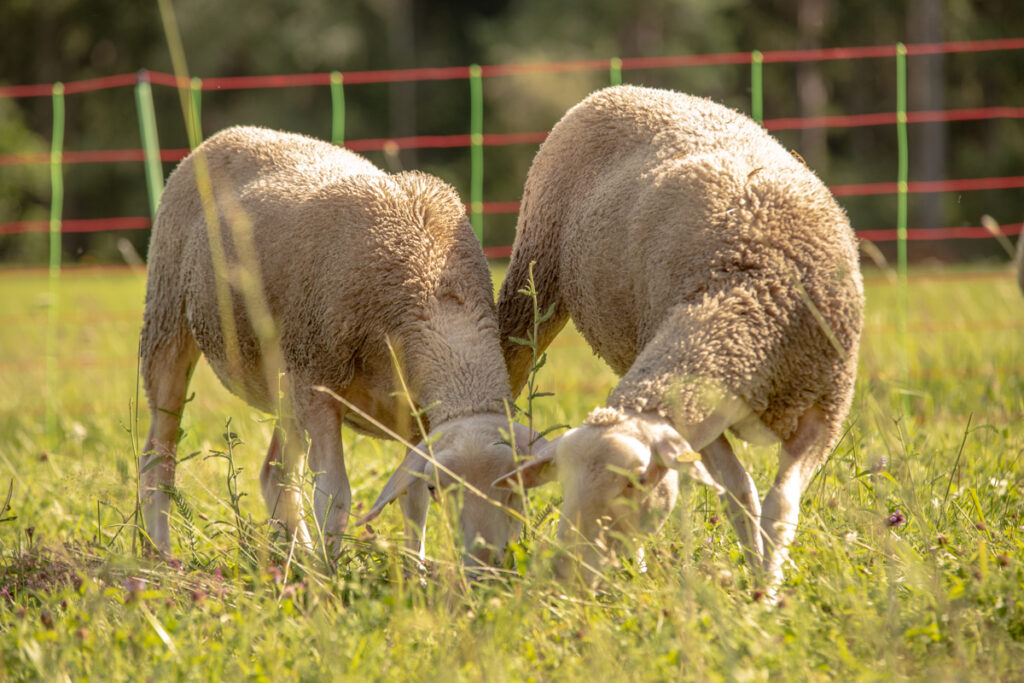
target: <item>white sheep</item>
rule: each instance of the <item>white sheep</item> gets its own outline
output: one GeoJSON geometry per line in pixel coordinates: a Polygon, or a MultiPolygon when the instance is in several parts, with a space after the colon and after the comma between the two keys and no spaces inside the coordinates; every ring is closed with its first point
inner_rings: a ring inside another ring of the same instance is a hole
{"type": "Polygon", "coordinates": [[[422,554],[428,485],[461,477],[468,484],[460,516],[462,537],[475,562],[499,561],[506,543],[518,532],[519,522],[506,511],[520,506],[519,496],[489,486],[515,462],[511,447],[499,443],[508,425],[502,401],[511,395],[500,349],[490,273],[456,191],[439,179],[416,171],[389,175],[354,153],[308,137],[251,127],[234,127],[214,135],[181,163],[168,180],[153,228],[140,354],[152,421],[140,467],[146,529],[157,550],[169,552],[169,491],[174,484],[175,450],[188,381],[201,353],[226,387],[256,408],[279,416],[260,479],[268,509],[298,543],[310,544],[299,486],[306,452],[303,434],[308,434],[316,522],[332,545],[347,528],[351,499],[340,434],[342,424],[377,437],[388,436],[373,420],[405,438],[423,437],[398,391],[389,342],[396,351],[413,400],[425,409],[426,431],[442,435],[433,445],[438,467],[410,450],[367,517],[403,493],[407,545],[422,554]],[[372,419],[338,401],[330,391],[345,399],[372,419]]]}
{"type": "Polygon", "coordinates": [[[796,529],[801,493],[837,441],[851,402],[863,312],[863,293],[856,242],[847,217],[818,178],[751,119],[708,100],[664,90],[625,86],[604,89],[584,99],[563,117],[540,148],[527,177],[509,271],[499,294],[498,319],[514,396],[523,387],[530,364],[530,350],[512,339],[526,336],[532,324],[532,303],[522,294],[532,262],[541,311],[553,306],[553,315],[539,327],[538,343],[545,348],[570,318],[594,350],[622,378],[603,407],[592,412],[583,425],[562,435],[501,483],[535,485],[557,476],[565,494],[559,534],[563,542],[580,549],[588,581],[615,548],[619,534],[659,528],[676,500],[675,467],[716,488],[753,567],[762,567],[767,589],[775,591],[796,529]],[[753,480],[734,453],[725,432],[758,443],[782,441],[777,475],[762,505],[753,480]]]}

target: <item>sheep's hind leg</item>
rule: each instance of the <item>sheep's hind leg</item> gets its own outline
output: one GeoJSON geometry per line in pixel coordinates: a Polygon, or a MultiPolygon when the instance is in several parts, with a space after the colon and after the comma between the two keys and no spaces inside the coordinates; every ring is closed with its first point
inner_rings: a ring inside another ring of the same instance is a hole
{"type": "Polygon", "coordinates": [[[760,528],[761,507],[756,487],[751,477],[737,458],[730,444],[724,435],[720,435],[702,450],[702,462],[713,479],[720,484],[723,490],[719,490],[719,497],[743,547],[747,565],[756,571],[760,570],[763,554],[763,545],[760,528]]]}
{"type": "Polygon", "coordinates": [[[143,359],[144,381],[149,402],[151,422],[145,445],[139,460],[139,473],[142,510],[146,531],[155,549],[164,555],[170,552],[169,514],[175,474],[176,454],[181,419],[186,400],[186,394],[190,378],[199,356],[199,351],[191,337],[182,338],[179,348],[159,348],[143,359]]]}
{"type": "Polygon", "coordinates": [[[765,540],[765,553],[764,568],[768,598],[772,600],[782,579],[783,567],[788,557],[788,548],[796,533],[801,496],[814,474],[825,458],[831,445],[828,441],[828,424],[821,410],[815,407],[806,412],[800,419],[796,433],[782,444],[779,455],[779,470],[762,506],[761,525],[765,540]]]}
{"type": "Polygon", "coordinates": [[[305,456],[305,441],[300,437],[302,433],[294,419],[284,417],[275,429],[260,476],[261,488],[270,516],[283,523],[291,539],[304,547],[311,547],[310,537],[304,518],[301,494],[302,472],[305,456]]]}

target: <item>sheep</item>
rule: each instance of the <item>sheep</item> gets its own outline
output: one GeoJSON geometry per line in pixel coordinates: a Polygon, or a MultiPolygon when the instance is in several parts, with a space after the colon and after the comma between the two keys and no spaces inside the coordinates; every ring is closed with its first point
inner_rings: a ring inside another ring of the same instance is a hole
{"type": "MultiPolygon", "coordinates": [[[[518,495],[489,488],[494,479],[513,466],[514,454],[501,435],[509,427],[503,403],[511,394],[498,339],[493,290],[488,266],[454,188],[420,171],[388,175],[357,154],[308,137],[254,127],[232,127],[212,136],[184,160],[169,177],[156,217],[151,241],[144,318],[140,341],[141,368],[152,420],[139,468],[146,531],[160,553],[170,552],[168,515],[175,470],[175,448],[189,380],[201,353],[225,387],[258,409],[278,418],[259,479],[270,514],[298,544],[311,545],[299,486],[306,453],[304,434],[308,434],[308,457],[314,476],[313,502],[316,522],[334,549],[348,524],[352,498],[339,435],[342,424],[374,437],[433,438],[434,463],[410,450],[363,522],[401,495],[407,546],[422,556],[428,492],[437,480],[448,485],[460,477],[467,485],[459,520],[469,562],[485,564],[500,561],[505,544],[518,533],[518,495]],[[412,421],[408,402],[396,397],[395,356],[413,399],[423,410],[423,431],[412,421]]],[[[520,444],[530,439],[516,426],[520,444]]]]}
{"type": "Polygon", "coordinates": [[[514,396],[520,392],[529,371],[531,350],[514,341],[532,329],[532,302],[521,294],[532,266],[540,310],[553,312],[538,328],[537,344],[546,348],[570,317],[591,347],[621,378],[605,403],[575,428],[550,441],[534,458],[496,483],[510,487],[538,485],[557,476],[565,494],[558,537],[578,552],[588,584],[635,529],[658,530],[676,500],[675,469],[684,471],[717,491],[752,566],[768,592],[777,588],[797,524],[801,494],[838,439],[851,403],[863,313],[863,289],[854,235],[844,212],[814,173],[747,117],[706,99],[659,89],[619,86],[596,91],[566,113],[541,146],[526,180],[509,269],[499,292],[498,320],[514,396]],[[777,474],[762,504],[755,485],[725,436],[727,432],[752,443],[781,443],[777,474]]]}

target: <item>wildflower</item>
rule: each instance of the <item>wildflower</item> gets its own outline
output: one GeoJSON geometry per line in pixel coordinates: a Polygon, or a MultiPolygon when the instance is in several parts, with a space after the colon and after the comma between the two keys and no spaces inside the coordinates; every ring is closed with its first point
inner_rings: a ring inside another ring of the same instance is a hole
{"type": "Polygon", "coordinates": [[[903,513],[898,509],[891,513],[887,518],[886,522],[887,526],[895,528],[900,526],[905,523],[906,519],[903,513]]]}
{"type": "Polygon", "coordinates": [[[998,479],[993,477],[989,479],[989,486],[995,489],[995,493],[1000,496],[1005,495],[1008,489],[1008,481],[1005,479],[998,479]]]}
{"type": "Polygon", "coordinates": [[[144,591],[147,585],[147,580],[137,577],[129,577],[121,584],[127,593],[126,602],[130,602],[135,599],[138,595],[144,591]]]}

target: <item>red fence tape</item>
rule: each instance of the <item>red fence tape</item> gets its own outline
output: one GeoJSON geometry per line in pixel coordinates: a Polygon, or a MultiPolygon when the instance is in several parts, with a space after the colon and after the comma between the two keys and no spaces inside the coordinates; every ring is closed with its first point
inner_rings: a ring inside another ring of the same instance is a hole
{"type": "MultiPolygon", "coordinates": [[[[895,55],[896,47],[889,45],[765,51],[762,55],[764,63],[798,62],[890,57],[895,55]]],[[[345,85],[405,81],[448,80],[469,78],[469,67],[421,68],[342,72],[345,85]]],[[[202,90],[215,90],[328,85],[331,74],[325,73],[207,78],[202,81],[202,90]]],[[[749,51],[660,57],[622,58],[622,69],[664,68],[724,64],[748,64],[751,58],[749,51]]],[[[578,71],[599,71],[609,69],[609,59],[556,62],[486,65],[481,67],[482,76],[501,76],[578,71]]],[[[1024,49],[1024,38],[912,44],[905,45],[909,56],[955,53],[966,53],[1024,49]]],[[[131,73],[67,82],[64,90],[67,94],[134,85],[140,74],[131,73]]],[[[51,96],[54,84],[30,85],[0,86],[0,98],[14,98],[51,96]]],[[[145,75],[153,84],[189,87],[189,81],[162,72],[146,71],[145,75]]]]}
{"type": "MultiPolygon", "coordinates": [[[[66,220],[62,222],[62,233],[81,233],[147,229],[152,225],[149,217],[121,217],[110,218],[66,220]]],[[[942,228],[916,228],[907,230],[907,239],[911,241],[922,241],[957,239],[977,239],[992,238],[994,234],[984,227],[946,227],[942,228]]],[[[49,222],[44,220],[0,223],[0,235],[44,233],[49,231],[49,222]]],[[[854,232],[858,239],[876,242],[892,242],[897,240],[897,229],[881,229],[877,230],[862,230],[854,232]]],[[[520,202],[484,202],[484,214],[510,214],[518,212],[520,202]]],[[[485,247],[484,252],[489,258],[507,257],[511,251],[511,246],[485,247]]],[[[1021,234],[1022,224],[999,225],[999,233],[1009,236],[1021,234]]]]}
{"type": "MultiPolygon", "coordinates": [[[[796,129],[852,127],[896,124],[896,112],[875,113],[797,118],[765,119],[764,125],[767,130],[792,130],[796,129]]],[[[390,147],[404,149],[469,147],[471,142],[469,134],[414,136],[395,138],[375,138],[347,140],[345,147],[357,152],[382,150],[390,147]]],[[[1024,118],[1024,107],[998,106],[1000,107],[907,112],[907,120],[910,124],[944,121],[986,120],[1004,118],[1024,118]]],[[[62,160],[64,164],[143,161],[142,150],[130,150],[65,151],[62,160]]],[[[548,131],[495,133],[483,134],[484,146],[501,146],[519,144],[540,144],[546,139],[548,131]]],[[[7,154],[0,155],[0,166],[13,165],[50,164],[48,152],[7,154]]],[[[161,149],[161,160],[171,162],[177,162],[188,153],[187,149],[161,149]]]]}
{"type": "MultiPolygon", "coordinates": [[[[765,51],[762,55],[764,63],[779,63],[891,57],[896,55],[896,45],[765,51]]],[[[296,74],[210,78],[202,80],[202,90],[226,90],[330,85],[330,73],[296,74]]],[[[895,111],[818,117],[768,119],[763,123],[768,130],[780,130],[887,125],[898,123],[895,111]]],[[[468,79],[470,67],[446,67],[344,72],[345,85],[388,82],[468,79]]],[[[712,54],[622,58],[621,69],[649,69],[726,64],[750,64],[751,58],[749,51],[712,54]]],[[[191,87],[191,80],[170,74],[143,70],[137,73],[123,74],[66,82],[64,92],[71,94],[135,85],[141,78],[168,87],[191,87]]],[[[345,146],[356,151],[414,148],[470,147],[470,136],[465,134],[348,140],[345,146]]],[[[610,59],[481,66],[481,75],[490,77],[563,72],[608,70],[610,59]]],[[[1024,187],[1024,176],[908,182],[908,193],[954,192],[1024,187]]],[[[1024,117],[1024,107],[989,107],[983,108],[907,112],[907,123],[945,122],[1024,117]]],[[[906,44],[907,55],[920,55],[1024,49],[1024,38],[906,44]]],[[[148,217],[63,220],[62,231],[66,233],[148,229],[151,221],[148,217]]],[[[144,162],[142,149],[64,151],[61,160],[63,164],[144,162]]],[[[977,239],[993,236],[982,226],[907,230],[908,240],[977,239]]],[[[899,190],[896,182],[837,185],[830,188],[835,196],[894,194],[899,190]]],[[[482,143],[487,146],[542,143],[549,133],[543,132],[484,134],[482,143]]],[[[54,84],[12,86],[0,86],[0,98],[51,96],[54,84]]],[[[44,153],[0,154],[0,166],[50,164],[50,155],[44,153]]],[[[0,235],[48,231],[48,220],[0,223],[0,235]]],[[[859,231],[858,238],[875,241],[893,241],[898,238],[895,229],[859,231]]],[[[484,213],[507,214],[519,211],[519,202],[484,202],[484,213]]],[[[188,149],[161,149],[160,160],[174,163],[187,155],[188,149]]],[[[512,247],[486,247],[488,257],[508,256],[512,247]]],[[[1004,235],[1020,234],[1021,225],[999,226],[1004,235]]]]}

